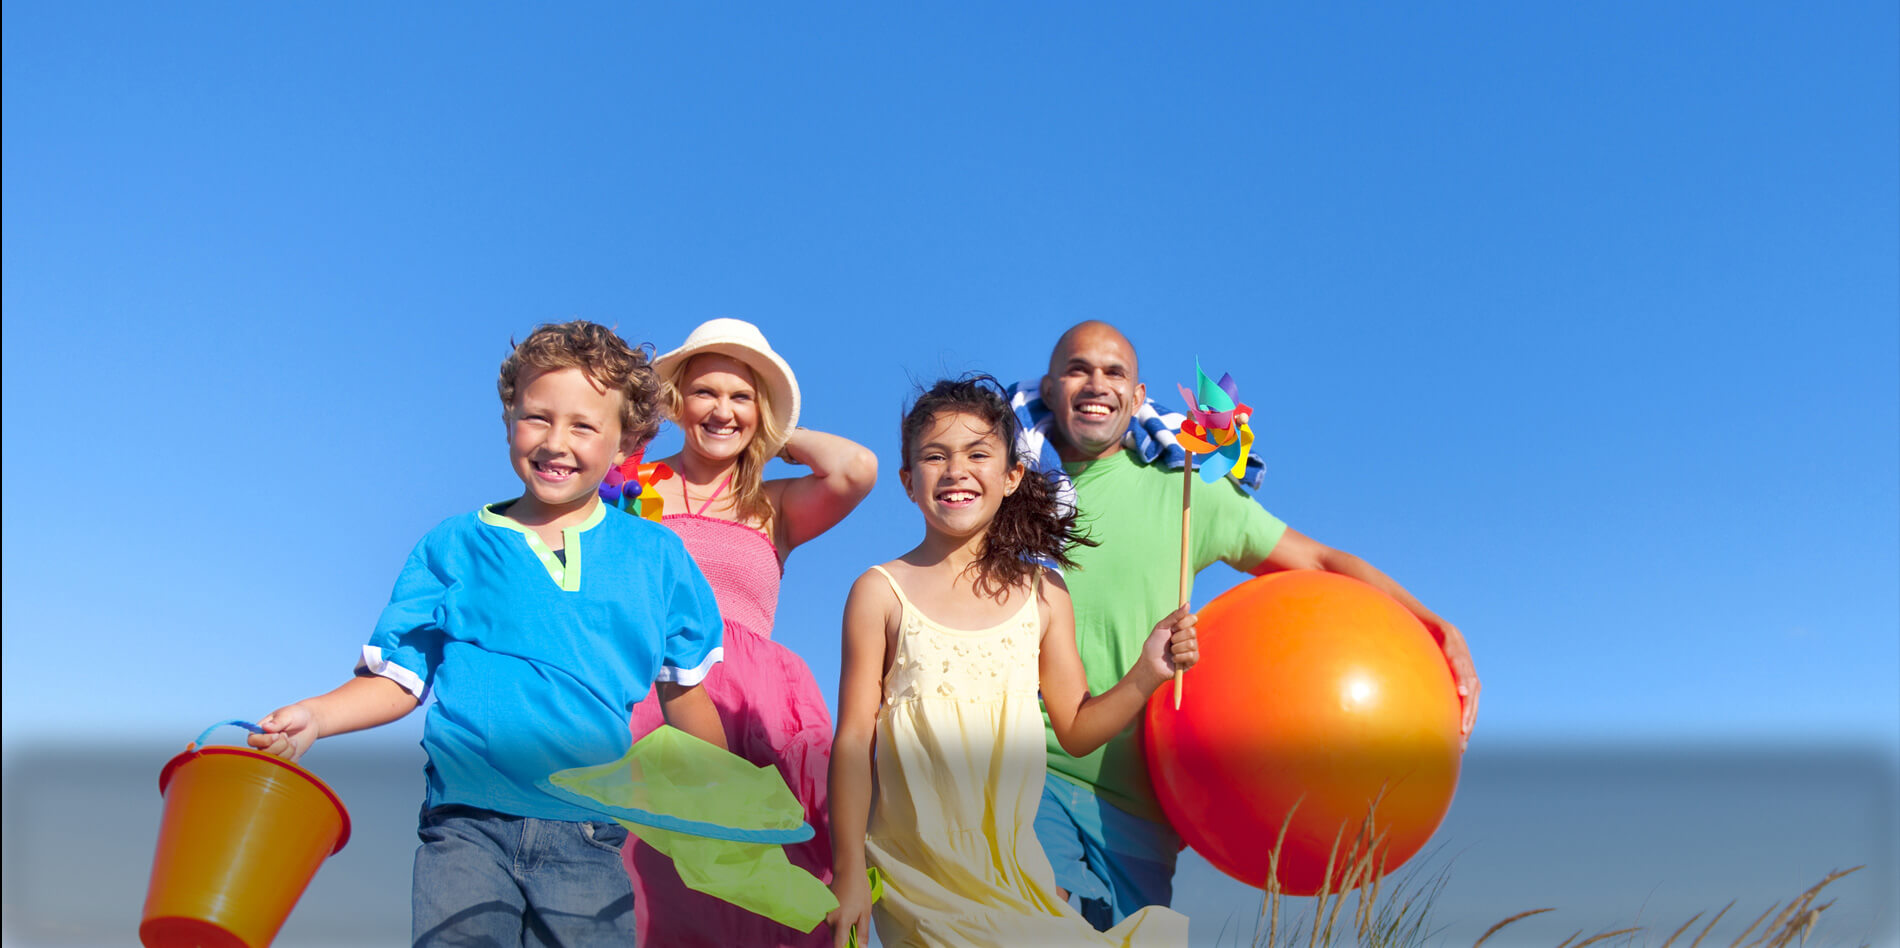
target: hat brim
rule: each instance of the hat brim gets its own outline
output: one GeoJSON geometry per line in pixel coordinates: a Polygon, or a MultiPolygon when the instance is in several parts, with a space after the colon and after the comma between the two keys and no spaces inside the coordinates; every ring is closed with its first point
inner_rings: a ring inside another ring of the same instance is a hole
{"type": "Polygon", "coordinates": [[[772,413],[782,434],[776,443],[768,445],[771,453],[777,453],[792,434],[799,416],[800,398],[798,383],[788,364],[772,350],[759,348],[747,341],[724,339],[713,339],[689,343],[659,356],[654,361],[654,367],[663,379],[670,376],[694,356],[709,354],[724,355],[746,365],[754,375],[755,383],[767,391],[772,413]]]}

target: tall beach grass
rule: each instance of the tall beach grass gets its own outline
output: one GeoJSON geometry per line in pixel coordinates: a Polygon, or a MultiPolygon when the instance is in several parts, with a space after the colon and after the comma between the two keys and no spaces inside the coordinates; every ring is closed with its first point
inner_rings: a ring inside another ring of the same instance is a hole
{"type": "MultiPolygon", "coordinates": [[[[1413,866],[1388,878],[1386,838],[1369,815],[1349,841],[1344,825],[1336,835],[1325,871],[1326,884],[1296,911],[1278,884],[1279,858],[1292,817],[1289,812],[1272,852],[1257,919],[1246,948],[1418,948],[1447,945],[1444,926],[1434,920],[1434,907],[1450,878],[1450,866],[1431,852],[1413,866]]],[[[1864,866],[1835,871],[1784,903],[1773,903],[1735,932],[1740,916],[1730,916],[1734,901],[1711,914],[1698,912],[1662,937],[1660,930],[1636,925],[1586,933],[1581,928],[1555,944],[1555,948],[1785,948],[1806,946],[1818,933],[1824,914],[1836,901],[1820,901],[1827,887],[1864,866]]],[[[1521,910],[1491,925],[1473,944],[1473,948],[1549,944],[1516,937],[1512,927],[1524,919],[1561,911],[1553,906],[1521,910]]],[[[1843,944],[1837,938],[1816,944],[1843,944]]]]}

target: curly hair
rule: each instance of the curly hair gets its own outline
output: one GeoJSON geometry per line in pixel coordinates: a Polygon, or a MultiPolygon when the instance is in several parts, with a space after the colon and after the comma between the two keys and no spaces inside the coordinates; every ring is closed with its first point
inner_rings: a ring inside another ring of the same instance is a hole
{"type": "MultiPolygon", "coordinates": [[[[773,411],[769,387],[759,384],[755,372],[740,359],[725,357],[746,367],[746,375],[752,387],[758,418],[757,429],[738,457],[732,488],[732,504],[742,521],[767,526],[776,512],[764,490],[764,471],[767,463],[785,442],[787,435],[779,426],[779,420],[773,411]]],[[[668,419],[678,423],[684,402],[683,386],[690,366],[703,355],[721,355],[721,353],[702,353],[677,363],[671,372],[661,380],[661,404],[668,419]]]]}
{"type": "MultiPolygon", "coordinates": [[[[984,549],[974,565],[977,575],[973,586],[980,595],[998,595],[1033,578],[1043,561],[1074,569],[1069,552],[1075,545],[1099,545],[1078,528],[1076,511],[1059,505],[1053,483],[1038,471],[1027,471],[1015,491],[1004,498],[986,531],[984,549]]],[[[1003,386],[991,375],[977,374],[939,381],[919,395],[907,411],[902,424],[903,470],[910,471],[917,442],[943,414],[963,414],[976,419],[1001,439],[1006,448],[1005,467],[1012,469],[1023,462],[1018,442],[1020,425],[1010,408],[1003,386]]]]}
{"type": "Polygon", "coordinates": [[[505,412],[514,409],[518,383],[523,374],[577,368],[608,391],[619,391],[623,397],[620,414],[623,436],[643,447],[657,432],[660,420],[660,380],[651,365],[650,346],[631,347],[606,326],[578,320],[564,323],[540,325],[517,345],[501,365],[497,388],[505,412]]]}

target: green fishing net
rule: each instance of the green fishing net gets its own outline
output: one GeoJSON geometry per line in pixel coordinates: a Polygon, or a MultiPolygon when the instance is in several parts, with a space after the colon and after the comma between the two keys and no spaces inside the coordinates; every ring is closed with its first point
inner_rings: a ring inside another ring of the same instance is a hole
{"type": "Polygon", "coordinates": [[[813,930],[838,903],[826,885],[810,873],[789,863],[782,846],[811,838],[814,830],[804,822],[803,808],[774,767],[753,764],[667,725],[642,738],[617,762],[555,772],[541,788],[566,801],[615,819],[641,840],[672,859],[685,885],[805,932],[813,930]]]}

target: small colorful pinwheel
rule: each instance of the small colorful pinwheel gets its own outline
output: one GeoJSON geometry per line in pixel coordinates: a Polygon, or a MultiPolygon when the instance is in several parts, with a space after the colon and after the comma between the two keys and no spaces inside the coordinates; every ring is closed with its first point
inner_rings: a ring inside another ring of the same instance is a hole
{"type": "Polygon", "coordinates": [[[1210,379],[1196,362],[1197,386],[1194,392],[1184,386],[1177,386],[1190,407],[1179,431],[1179,442],[1190,455],[1197,454],[1212,455],[1200,466],[1203,481],[1212,482],[1231,472],[1237,480],[1245,474],[1245,460],[1254,438],[1249,424],[1239,417],[1251,415],[1251,407],[1238,402],[1237,387],[1230,374],[1224,374],[1217,383],[1210,379]]]}
{"type": "MultiPolygon", "coordinates": [[[[1201,470],[1202,479],[1211,483],[1224,475],[1233,474],[1237,480],[1245,473],[1245,459],[1253,441],[1253,432],[1243,417],[1251,415],[1251,408],[1238,402],[1236,385],[1229,374],[1224,374],[1218,382],[1211,380],[1196,361],[1197,387],[1191,391],[1185,386],[1177,386],[1189,406],[1178,432],[1178,441],[1187,454],[1183,483],[1180,562],[1179,605],[1184,608],[1190,603],[1193,572],[1190,554],[1191,488],[1195,454],[1209,455],[1201,470]]],[[[1174,707],[1180,708],[1184,684],[1183,673],[1177,669],[1173,685],[1174,707]]]]}
{"type": "Polygon", "coordinates": [[[663,500],[656,487],[658,482],[675,476],[673,470],[663,462],[643,463],[643,453],[635,453],[608,472],[599,489],[600,497],[607,503],[656,522],[663,516],[663,500]]]}

